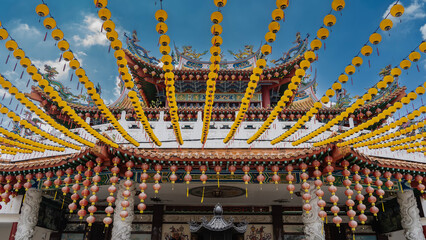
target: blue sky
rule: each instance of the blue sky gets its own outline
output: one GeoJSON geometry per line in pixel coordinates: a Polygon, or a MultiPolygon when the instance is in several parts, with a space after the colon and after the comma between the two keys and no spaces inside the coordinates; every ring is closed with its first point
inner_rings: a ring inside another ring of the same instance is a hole
{"type": "MultiPolygon", "coordinates": [[[[100,30],[101,24],[92,0],[61,1],[45,0],[58,25],[65,32],[65,37],[71,44],[71,48],[82,63],[89,78],[95,83],[101,83],[103,90],[102,97],[108,102],[114,101],[118,95],[116,63],[112,52],[108,53],[108,41],[100,30]]],[[[342,13],[337,13],[337,22],[326,42],[326,51],[323,47],[319,52],[319,60],[312,65],[318,74],[318,96],[328,89],[378,26],[393,1],[384,0],[380,1],[359,0],[346,2],[346,6],[342,13]]],[[[394,28],[388,33],[383,33],[383,41],[379,45],[380,57],[375,52],[370,56],[371,68],[369,68],[366,59],[359,72],[353,75],[353,85],[349,82],[344,85],[351,95],[362,95],[366,89],[379,80],[378,73],[380,69],[389,64],[396,65],[405,57],[426,37],[426,0],[401,0],[406,9],[402,18],[394,21],[394,28]]],[[[46,41],[43,41],[46,31],[35,12],[35,8],[42,0],[2,0],[0,4],[0,20],[38,68],[43,68],[44,63],[55,66],[60,73],[58,79],[71,88],[74,93],[80,93],[81,87],[77,92],[77,79],[69,81],[71,72],[68,67],[62,72],[64,61],[58,62],[61,53],[50,36],[50,30],[46,41]]],[[[223,40],[222,51],[242,49],[245,44],[253,45],[257,48],[263,42],[272,11],[275,7],[275,1],[232,0],[223,9],[223,40]]],[[[217,9],[212,1],[188,0],[163,0],[163,8],[170,14],[167,23],[169,27],[168,34],[177,46],[190,45],[199,51],[208,50],[211,45],[210,14],[217,9]]],[[[281,29],[277,35],[277,40],[272,44],[273,52],[268,60],[277,59],[292,46],[297,31],[303,35],[310,34],[312,40],[322,23],[323,18],[331,9],[331,0],[293,0],[285,11],[285,22],[281,22],[281,29]]],[[[114,1],[110,0],[108,6],[112,13],[112,18],[117,25],[121,40],[124,41],[123,33],[137,30],[141,45],[150,50],[152,55],[160,57],[157,44],[159,36],[155,31],[156,20],[153,15],[159,7],[159,1],[147,0],[126,0],[114,1]]],[[[22,79],[19,78],[23,69],[20,65],[13,71],[16,61],[12,58],[5,64],[8,53],[2,41],[0,45],[0,72],[11,80],[22,91],[27,92],[31,89],[26,86],[29,77],[25,72],[22,79]]],[[[414,66],[400,77],[400,84],[407,86],[409,91],[426,80],[426,55],[422,53],[422,58],[418,64],[420,71],[414,66]]],[[[7,95],[2,101],[4,90],[0,88],[0,103],[8,105],[10,100],[7,95]]],[[[414,102],[415,107],[421,106],[420,98],[414,102]]],[[[11,108],[15,109],[17,101],[13,99],[11,108]]],[[[407,110],[413,110],[410,105],[407,110]]]]}

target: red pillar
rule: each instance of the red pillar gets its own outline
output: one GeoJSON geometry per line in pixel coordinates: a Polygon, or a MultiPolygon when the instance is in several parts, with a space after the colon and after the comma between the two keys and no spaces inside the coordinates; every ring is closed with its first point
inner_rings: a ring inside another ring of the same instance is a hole
{"type": "Polygon", "coordinates": [[[262,95],[262,107],[265,108],[270,107],[270,92],[268,87],[262,87],[261,91],[262,95]]]}
{"type": "Polygon", "coordinates": [[[17,227],[18,223],[16,222],[15,221],[12,225],[11,231],[10,233],[9,240],[15,240],[15,236],[17,229],[17,227]]]}

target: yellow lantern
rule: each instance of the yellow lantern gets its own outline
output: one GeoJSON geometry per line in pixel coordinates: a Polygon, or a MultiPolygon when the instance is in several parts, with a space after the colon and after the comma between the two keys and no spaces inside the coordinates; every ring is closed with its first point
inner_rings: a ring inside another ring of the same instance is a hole
{"type": "Polygon", "coordinates": [[[405,70],[409,69],[411,66],[411,62],[409,60],[405,59],[400,62],[400,67],[405,70]]]}
{"type": "Polygon", "coordinates": [[[22,67],[26,68],[31,65],[31,60],[26,57],[25,57],[20,60],[20,64],[22,67]]]}
{"type": "Polygon", "coordinates": [[[76,59],[74,59],[70,61],[69,64],[70,67],[75,70],[76,69],[80,67],[80,64],[78,60],[76,59]]]}
{"type": "Polygon", "coordinates": [[[52,34],[52,38],[57,41],[59,41],[63,39],[64,35],[63,31],[57,28],[53,30],[51,36],[52,34]]]}
{"type": "Polygon", "coordinates": [[[155,14],[155,17],[157,21],[162,22],[166,21],[168,17],[167,12],[165,10],[159,9],[161,10],[157,10],[155,14]]]}
{"type": "Polygon", "coordinates": [[[224,7],[226,5],[227,1],[228,0],[214,0],[214,4],[218,7],[224,7]]]}
{"type": "Polygon", "coordinates": [[[317,32],[317,37],[323,40],[327,39],[329,35],[329,30],[323,27],[321,27],[317,32]]]}
{"type": "Polygon", "coordinates": [[[51,30],[49,29],[54,29],[56,26],[56,22],[53,18],[50,17],[46,18],[43,22],[43,23],[46,29],[51,30]]]}
{"type": "Polygon", "coordinates": [[[119,40],[118,39],[114,40],[112,43],[111,41],[111,46],[114,50],[118,50],[122,48],[122,42],[119,40]]]}
{"type": "Polygon", "coordinates": [[[381,35],[378,33],[374,33],[370,35],[369,39],[370,43],[373,43],[371,44],[376,45],[380,43],[382,39],[381,35]]]}
{"type": "Polygon", "coordinates": [[[76,74],[78,78],[83,78],[81,77],[85,76],[85,70],[82,68],[78,68],[75,70],[75,74],[76,74]]]}
{"type": "Polygon", "coordinates": [[[411,102],[409,101],[411,100],[407,97],[404,97],[401,99],[401,103],[404,103],[402,104],[406,105],[411,102]]]}
{"type": "Polygon", "coordinates": [[[211,39],[212,45],[219,47],[223,42],[222,37],[218,36],[215,36],[211,39]]]}
{"type": "Polygon", "coordinates": [[[9,51],[13,51],[18,48],[18,46],[16,42],[17,41],[12,40],[8,40],[5,44],[5,46],[9,51]]]}
{"type": "Polygon", "coordinates": [[[391,75],[394,77],[398,77],[402,72],[400,68],[396,67],[391,70],[391,75]]]}
{"type": "Polygon", "coordinates": [[[272,21],[268,26],[269,31],[273,33],[277,33],[280,29],[280,24],[278,22],[274,21],[272,21]]]}
{"type": "Polygon", "coordinates": [[[103,29],[108,32],[110,32],[114,30],[115,30],[115,23],[113,21],[109,20],[108,20],[104,22],[103,25],[103,29]]]}
{"type": "Polygon", "coordinates": [[[332,9],[335,11],[341,11],[345,6],[345,1],[343,0],[333,0],[332,5],[332,9]]]}
{"type": "Polygon", "coordinates": [[[380,28],[384,31],[389,31],[393,26],[393,22],[389,19],[383,19],[380,24],[380,28]]]}
{"type": "MultiPolygon", "coordinates": [[[[123,50],[119,49],[121,50],[117,50],[114,52],[114,56],[117,60],[121,60],[125,58],[125,54],[123,50]]],[[[165,36],[164,34],[163,36],[165,36]]]]}
{"type": "Polygon", "coordinates": [[[270,43],[274,42],[276,38],[276,37],[275,33],[271,32],[267,32],[265,35],[265,40],[270,43]]]}
{"type": "Polygon", "coordinates": [[[276,21],[279,21],[284,18],[284,13],[282,9],[276,9],[272,11],[272,19],[276,21]]]}
{"type": "Polygon", "coordinates": [[[220,35],[221,34],[223,30],[221,25],[217,24],[213,24],[215,25],[212,25],[211,29],[211,33],[216,36],[220,35]]]}
{"type": "Polygon", "coordinates": [[[214,24],[218,24],[222,22],[223,18],[223,16],[221,12],[217,11],[216,11],[212,13],[211,16],[211,20],[214,24]]]}
{"type": "Polygon", "coordinates": [[[36,12],[40,17],[44,17],[48,15],[49,13],[49,9],[47,5],[45,4],[40,4],[39,5],[38,4],[36,8],[36,12]]]}
{"type": "Polygon", "coordinates": [[[332,89],[334,89],[336,91],[341,90],[342,86],[339,82],[335,82],[334,84],[333,82],[332,89]]]}
{"type": "Polygon", "coordinates": [[[423,95],[425,92],[425,88],[422,86],[420,86],[415,89],[417,90],[415,90],[418,95],[423,95]]]}
{"type": "Polygon", "coordinates": [[[361,54],[365,56],[370,56],[373,50],[371,46],[367,45],[364,45],[361,49],[361,54]]]}
{"type": "Polygon", "coordinates": [[[426,41],[423,41],[419,46],[419,50],[424,53],[426,53],[426,41]]]}
{"type": "Polygon", "coordinates": [[[68,51],[64,52],[62,56],[64,57],[62,58],[66,61],[69,61],[73,59],[74,59],[74,55],[73,55],[72,51],[68,51]]]}
{"type": "Polygon", "coordinates": [[[107,0],[94,0],[94,3],[96,7],[101,8],[106,7],[108,2],[107,0]]]}
{"type": "Polygon", "coordinates": [[[378,91],[376,88],[371,88],[368,90],[368,94],[372,95],[373,96],[377,95],[378,91]]]}
{"type": "Polygon", "coordinates": [[[321,102],[325,104],[326,104],[330,101],[329,97],[325,96],[324,95],[321,99],[321,102]]]}
{"type": "Polygon", "coordinates": [[[391,8],[390,12],[393,17],[398,17],[402,16],[402,15],[404,12],[404,7],[400,4],[396,4],[391,8]]]}
{"type": "Polygon", "coordinates": [[[7,39],[9,35],[7,31],[5,30],[7,29],[2,29],[4,28],[0,29],[0,40],[2,40],[7,39]]]}
{"type": "Polygon", "coordinates": [[[306,71],[310,66],[310,62],[307,60],[302,60],[299,65],[300,65],[301,68],[306,71]]]}
{"type": "Polygon", "coordinates": [[[325,16],[323,21],[325,26],[332,27],[336,22],[336,17],[333,15],[331,14],[329,14],[325,16]]]}
{"type": "Polygon", "coordinates": [[[25,58],[25,52],[21,49],[20,48],[16,49],[13,53],[14,57],[19,60],[23,58],[24,56],[25,58]]]}
{"type": "Polygon", "coordinates": [[[353,75],[355,72],[355,67],[352,65],[348,65],[345,69],[346,74],[351,75],[353,75]]]}
{"type": "Polygon", "coordinates": [[[349,79],[347,75],[343,74],[341,74],[338,78],[339,82],[344,83],[346,83],[348,80],[349,79]]]}
{"type": "Polygon", "coordinates": [[[384,82],[388,84],[393,82],[394,80],[394,78],[390,75],[386,75],[383,79],[384,82]]]}
{"type": "Polygon", "coordinates": [[[31,65],[32,66],[28,66],[27,69],[27,73],[32,76],[36,73],[37,73],[38,70],[37,69],[35,66],[31,65]]]}
{"type": "Polygon", "coordinates": [[[334,90],[330,89],[328,89],[325,94],[327,96],[330,98],[334,96],[335,93],[334,90]]]}
{"type": "Polygon", "coordinates": [[[417,98],[417,94],[415,92],[411,92],[407,94],[407,96],[411,101],[416,99],[417,98]]]}
{"type": "Polygon", "coordinates": [[[110,19],[111,17],[111,13],[109,9],[107,8],[102,8],[98,11],[98,15],[101,20],[105,21],[110,19]]]}
{"type": "Polygon", "coordinates": [[[289,0],[277,0],[276,3],[277,8],[283,9],[287,8],[289,4],[289,0]]]}
{"type": "Polygon", "coordinates": [[[160,34],[165,34],[167,32],[168,28],[167,24],[166,24],[163,22],[159,22],[156,26],[156,31],[160,34]]]}
{"type": "Polygon", "coordinates": [[[302,69],[297,69],[295,72],[295,77],[296,75],[299,79],[300,78],[304,77],[305,73],[306,72],[302,69]]]}
{"type": "Polygon", "coordinates": [[[317,51],[315,50],[319,50],[322,46],[322,42],[319,39],[315,38],[315,39],[311,41],[310,45],[312,50],[317,51]]]}
{"type": "Polygon", "coordinates": [[[62,40],[60,41],[59,41],[57,45],[58,47],[61,51],[65,51],[69,49],[69,44],[66,40],[62,40]]]}
{"type": "Polygon", "coordinates": [[[270,45],[266,44],[265,44],[261,47],[261,52],[265,55],[269,55],[271,53],[272,49],[272,47],[270,45]]]}
{"type": "Polygon", "coordinates": [[[361,66],[363,62],[363,59],[361,57],[357,56],[352,59],[352,64],[357,67],[361,66]]]}
{"type": "Polygon", "coordinates": [[[110,32],[107,32],[106,36],[108,39],[108,40],[112,42],[118,39],[118,33],[114,30],[110,32]]]}
{"type": "Polygon", "coordinates": [[[87,83],[89,80],[87,76],[82,76],[84,77],[79,78],[79,82],[81,82],[83,84],[87,83]]]}
{"type": "Polygon", "coordinates": [[[419,61],[419,60],[421,56],[419,52],[414,51],[409,54],[409,58],[412,62],[416,62],[419,61]]]}
{"type": "Polygon", "coordinates": [[[316,59],[316,56],[314,52],[312,51],[306,51],[304,54],[304,58],[309,61],[312,62],[316,59]]]}

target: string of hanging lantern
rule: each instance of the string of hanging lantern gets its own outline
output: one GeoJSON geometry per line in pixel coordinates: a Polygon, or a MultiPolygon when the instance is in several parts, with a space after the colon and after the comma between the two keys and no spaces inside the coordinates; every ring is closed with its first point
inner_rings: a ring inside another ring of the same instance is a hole
{"type": "MultiPolygon", "coordinates": [[[[346,146],[352,144],[354,148],[367,146],[378,143],[382,141],[392,139],[406,133],[407,130],[405,129],[384,135],[379,138],[372,139],[367,141],[366,140],[378,135],[382,134],[392,129],[403,125],[408,122],[409,118],[413,119],[418,116],[420,112],[426,112],[426,107],[423,106],[418,109],[412,112],[407,115],[407,117],[402,117],[396,121],[382,127],[371,132],[349,140],[343,142],[337,143],[337,146],[346,146]]],[[[392,113],[396,112],[396,108],[397,107],[393,106],[382,112],[387,112],[392,113]]],[[[413,125],[413,128],[420,127],[422,122],[417,123],[419,124],[413,125]]]]}
{"type": "MultiPolygon", "coordinates": [[[[362,66],[363,61],[358,52],[358,54],[352,59],[351,64],[345,67],[345,73],[342,73],[338,78],[339,83],[336,81],[331,88],[326,91],[325,95],[321,98],[321,102],[325,104],[329,104],[330,98],[334,96],[335,92],[341,90],[341,83],[345,83],[349,80],[349,76],[353,75],[356,71],[355,65],[357,67],[362,66]]],[[[325,125],[292,143],[294,147],[317,136],[324,132],[345,118],[349,111],[357,109],[365,103],[362,99],[357,101],[349,108],[338,116],[331,120],[325,125]]],[[[298,130],[324,105],[318,105],[319,109],[315,105],[286,132],[271,141],[273,145],[280,142],[294,134],[298,130]]],[[[369,39],[365,45],[361,49],[360,53],[365,56],[371,55],[372,51],[372,46],[367,45],[368,41],[375,46],[381,42],[381,35],[376,31],[380,28],[379,26],[374,33],[370,35],[369,39]]],[[[403,14],[397,15],[392,9],[398,8],[398,12],[404,11],[402,5],[395,3],[390,12],[394,15],[399,17],[403,14]]],[[[328,32],[323,30],[316,33],[320,39],[328,37],[328,32]]],[[[324,19],[324,23],[330,21],[330,24],[326,24],[327,26],[331,25],[332,27],[331,20],[326,19],[328,15],[324,19]]],[[[382,83],[379,86],[383,88],[387,85],[382,83]]],[[[387,78],[386,84],[392,79],[387,78]]],[[[386,31],[390,30],[392,28],[385,28],[388,30],[382,29],[386,31]]],[[[377,89],[372,91],[372,93],[377,92],[377,89]]],[[[392,24],[392,21],[386,18],[383,20],[389,20],[392,24]]],[[[306,55],[309,51],[305,52],[305,58],[306,60],[306,55]]]]}
{"type": "Polygon", "coordinates": [[[5,138],[0,136],[0,141],[2,144],[15,146],[21,149],[25,149],[33,151],[42,152],[46,151],[44,150],[46,149],[35,147],[32,145],[26,144],[21,142],[10,140],[12,139],[5,138]]]}
{"type": "Polygon", "coordinates": [[[15,122],[19,123],[19,125],[23,126],[28,129],[37,134],[53,142],[60,144],[64,146],[67,146],[75,150],[79,150],[82,148],[81,147],[65,141],[56,137],[51,135],[35,126],[25,120],[21,120],[21,117],[17,115],[17,114],[6,107],[0,104],[0,113],[4,114],[14,121],[15,122]]]}
{"type": "MultiPolygon", "coordinates": [[[[122,49],[122,42],[118,38],[118,34],[114,28],[107,28],[111,31],[106,30],[106,38],[111,42],[110,45],[114,50],[114,55],[117,60],[118,71],[120,77],[124,82],[125,86],[128,90],[128,96],[130,99],[134,109],[146,133],[149,137],[157,146],[161,146],[161,143],[156,136],[153,131],[151,126],[148,121],[141,104],[141,100],[138,95],[136,91],[133,90],[134,86],[134,81],[131,75],[127,66],[127,62],[124,51],[122,49]]],[[[105,24],[110,25],[115,24],[111,19],[111,11],[104,5],[98,12],[99,17],[105,24]]]]}
{"type": "Polygon", "coordinates": [[[175,77],[172,71],[174,67],[172,63],[172,58],[169,54],[171,50],[169,45],[170,39],[168,35],[166,35],[168,28],[167,24],[164,22],[167,20],[168,16],[166,11],[162,9],[162,1],[160,1],[161,9],[155,13],[155,17],[158,22],[156,26],[156,30],[160,35],[159,42],[161,45],[159,50],[162,55],[161,61],[163,64],[162,68],[165,72],[164,76],[165,78],[166,90],[166,94],[173,130],[177,141],[179,145],[183,145],[183,141],[179,122],[178,109],[177,105],[175,92],[174,81],[175,77]]]}
{"type": "Polygon", "coordinates": [[[47,150],[56,151],[65,151],[65,148],[61,147],[54,146],[46,144],[43,144],[27,138],[22,137],[19,135],[1,127],[0,128],[0,133],[7,137],[11,138],[20,142],[34,146],[40,148],[47,150]]]}
{"type": "MultiPolygon", "coordinates": [[[[408,104],[412,101],[416,99],[418,95],[415,90],[413,90],[401,99],[386,109],[389,109],[389,113],[384,111],[380,113],[375,117],[345,132],[335,136],[331,138],[326,139],[322,141],[317,142],[312,145],[317,146],[322,146],[343,139],[352,135],[364,129],[374,125],[379,124],[381,120],[385,119],[390,114],[395,112],[403,107],[403,105],[407,105],[408,104]]],[[[355,143],[355,140],[350,139],[348,143],[344,143],[346,144],[351,143],[355,143]]],[[[426,82],[423,83],[426,84],[426,82]]]]}
{"type": "Polygon", "coordinates": [[[269,25],[269,30],[265,35],[265,39],[267,42],[261,47],[261,51],[262,55],[256,62],[256,67],[254,67],[253,72],[250,77],[250,79],[243,98],[237,115],[233,123],[229,132],[223,141],[224,143],[228,143],[232,138],[235,134],[237,130],[244,118],[245,114],[249,107],[251,98],[252,98],[263,71],[266,65],[265,57],[272,52],[272,47],[267,43],[273,43],[276,38],[276,33],[280,30],[278,22],[284,18],[284,12],[283,10],[287,8],[289,4],[289,0],[278,0],[276,3],[277,8],[272,11],[272,21],[269,25]]]}
{"type": "Polygon", "coordinates": [[[216,87],[216,82],[218,75],[218,71],[220,70],[220,66],[221,56],[220,58],[221,49],[220,47],[223,41],[220,35],[222,32],[222,26],[219,24],[223,21],[223,16],[221,12],[221,7],[225,7],[226,1],[214,1],[215,5],[218,7],[218,11],[213,12],[211,15],[211,20],[213,24],[211,30],[213,36],[211,40],[212,46],[210,49],[211,57],[210,59],[211,63],[209,67],[208,79],[206,82],[206,89],[204,110],[203,117],[203,126],[201,136],[201,143],[205,145],[210,127],[210,123],[216,87]]]}
{"type": "MultiPolygon", "coordinates": [[[[295,76],[292,77],[287,89],[265,121],[255,134],[248,139],[247,142],[249,144],[253,142],[257,139],[267,130],[277,117],[280,112],[286,107],[293,95],[297,93],[298,86],[301,82],[301,78],[305,76],[305,71],[310,67],[311,63],[317,59],[314,52],[319,50],[322,46],[322,42],[319,40],[324,40],[328,38],[329,34],[329,30],[325,26],[332,27],[336,22],[336,17],[331,14],[327,14],[324,18],[324,23],[317,32],[318,37],[313,40],[310,45],[312,50],[307,51],[304,56],[306,58],[300,62],[299,67],[295,72],[295,76]]],[[[334,0],[332,3],[332,9],[335,11],[341,11],[345,6],[345,0],[334,0]]],[[[277,26],[277,22],[272,22],[269,26],[269,31],[276,33],[279,29],[279,23],[277,26]]]]}
{"type": "MultiPolygon", "coordinates": [[[[23,93],[19,91],[16,87],[11,84],[11,82],[5,79],[4,76],[0,75],[0,85],[19,101],[23,105],[29,110],[34,113],[44,121],[52,127],[63,133],[67,136],[75,140],[83,143],[88,146],[94,146],[94,144],[84,139],[72,132],[67,128],[60,124],[55,121],[51,116],[47,114],[26,97],[23,93]]],[[[67,143],[66,145],[68,148],[71,143],[67,143]]]]}
{"type": "MultiPolygon", "coordinates": [[[[66,114],[81,126],[89,133],[94,136],[98,139],[110,145],[114,145],[111,141],[103,136],[95,130],[87,123],[70,107],[69,107],[68,103],[61,98],[59,93],[51,86],[49,81],[44,78],[42,74],[40,74],[37,68],[32,64],[30,59],[26,56],[24,51],[20,48],[15,40],[10,37],[11,39],[6,42],[5,46],[9,51],[13,51],[15,58],[20,59],[21,65],[27,69],[27,72],[31,77],[33,81],[38,83],[39,87],[58,105],[58,107],[62,108],[62,112],[66,114]]],[[[61,129],[56,129],[62,132],[69,137],[87,146],[92,147],[94,146],[94,143],[90,142],[71,132],[69,133],[65,129],[65,127],[61,129]]],[[[73,59],[73,53],[70,51],[68,51],[63,54],[64,61],[69,61],[73,59]]]]}
{"type": "MultiPolygon", "coordinates": [[[[106,117],[111,124],[120,134],[125,139],[136,147],[140,145],[135,139],[131,137],[128,133],[121,125],[105,104],[98,93],[93,83],[89,79],[86,74],[86,72],[81,66],[81,64],[73,53],[70,49],[70,45],[64,37],[63,31],[58,28],[55,19],[51,16],[50,11],[48,7],[44,2],[36,7],[36,13],[41,17],[45,17],[48,15],[50,16],[44,19],[43,24],[48,30],[52,30],[52,38],[57,41],[58,41],[57,46],[59,50],[63,52],[62,57],[65,53],[65,55],[69,61],[69,66],[74,70],[78,78],[80,83],[83,84],[86,89],[88,94],[95,103],[97,107],[106,117]]],[[[115,24],[112,22],[107,23],[109,24],[104,23],[102,28],[109,32],[115,28],[115,24]]],[[[110,141],[108,145],[113,145],[117,148],[119,146],[110,141]]]]}
{"type": "MultiPolygon", "coordinates": [[[[364,105],[365,102],[369,101],[381,90],[385,88],[389,85],[394,81],[394,77],[398,77],[402,71],[398,67],[394,67],[391,71],[391,75],[384,76],[383,80],[379,82],[359,99],[344,111],[324,125],[312,132],[298,140],[294,142],[294,145],[298,145],[315,137],[324,132],[328,130],[336,124],[346,118],[360,107],[364,105]]],[[[409,59],[414,62],[417,62],[420,58],[420,54],[414,50],[409,54],[409,59]]],[[[352,61],[353,65],[359,67],[362,63],[362,59],[357,55],[352,61]]],[[[405,70],[408,69],[411,64],[405,57],[400,64],[405,70]]],[[[384,19],[382,22],[386,20],[392,21],[388,19],[384,19]]],[[[416,47],[417,49],[422,43],[416,47]]]]}

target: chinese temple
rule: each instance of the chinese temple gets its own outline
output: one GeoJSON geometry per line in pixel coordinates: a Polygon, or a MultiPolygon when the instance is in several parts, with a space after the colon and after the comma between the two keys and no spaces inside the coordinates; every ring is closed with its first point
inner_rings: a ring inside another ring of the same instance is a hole
{"type": "Polygon", "coordinates": [[[0,231],[0,240],[9,239],[119,240],[123,239],[162,240],[300,240],[351,239],[368,240],[425,239],[426,227],[424,191],[426,182],[424,105],[398,118],[394,113],[426,92],[423,84],[413,90],[399,83],[402,73],[426,53],[426,42],[421,42],[397,67],[387,66],[378,74],[380,81],[372,83],[364,95],[352,99],[345,84],[372,52],[392,23],[405,12],[398,0],[388,11],[393,18],[384,18],[378,29],[323,96],[317,95],[318,73],[312,66],[322,57],[318,52],[340,13],[345,7],[345,0],[331,0],[331,11],[324,19],[324,24],[314,36],[298,33],[292,47],[282,52],[282,58],[267,60],[285,12],[291,6],[288,0],[277,0],[265,39],[259,46],[247,45],[224,54],[221,37],[223,16],[221,9],[226,8],[227,0],[210,1],[218,8],[211,15],[212,48],[200,53],[191,46],[180,46],[172,42],[167,34],[167,8],[155,12],[161,59],[144,47],[136,32],[118,35],[107,0],[94,0],[97,14],[103,23],[100,31],[108,40],[109,50],[117,61],[120,94],[110,105],[102,100],[102,83],[93,83],[71,48],[47,4],[41,1],[34,6],[41,23],[47,30],[46,37],[54,40],[63,61],[77,79],[81,91],[73,91],[57,78],[59,70],[49,65],[37,69],[4,25],[0,25],[0,40],[34,82],[30,91],[23,91],[3,74],[0,78],[0,86],[25,108],[26,115],[2,102],[0,112],[13,123],[13,127],[0,124],[0,231]]]}

